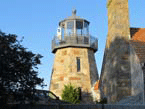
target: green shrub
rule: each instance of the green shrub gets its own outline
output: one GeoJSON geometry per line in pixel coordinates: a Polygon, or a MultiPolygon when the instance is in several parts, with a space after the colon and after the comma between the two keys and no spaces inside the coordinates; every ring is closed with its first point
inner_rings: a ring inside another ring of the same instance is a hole
{"type": "Polygon", "coordinates": [[[63,98],[61,99],[67,102],[69,102],[73,104],[79,104],[80,102],[80,92],[79,88],[73,88],[75,87],[70,84],[66,85],[64,85],[64,89],[61,96],[63,98]]]}

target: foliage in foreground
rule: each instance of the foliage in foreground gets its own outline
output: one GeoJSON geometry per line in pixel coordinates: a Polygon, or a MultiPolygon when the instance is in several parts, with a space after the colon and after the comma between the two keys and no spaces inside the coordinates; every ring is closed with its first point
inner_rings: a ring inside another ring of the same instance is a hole
{"type": "Polygon", "coordinates": [[[40,64],[40,58],[42,58],[43,57],[39,54],[35,54],[30,51],[26,51],[26,47],[25,49],[20,43],[22,42],[16,39],[17,37],[16,35],[10,34],[6,35],[6,34],[0,31],[0,99],[1,103],[5,103],[9,100],[6,98],[10,95],[13,95],[15,100],[19,101],[23,101],[27,98],[32,100],[33,98],[32,94],[34,95],[36,85],[40,85],[43,83],[43,79],[42,79],[38,77],[38,73],[36,70],[38,64],[40,64]]]}
{"type": "Polygon", "coordinates": [[[67,85],[64,85],[64,89],[62,95],[61,94],[62,100],[63,100],[67,102],[69,102],[73,104],[79,104],[80,102],[80,88],[73,88],[75,87],[70,84],[67,85]]]}

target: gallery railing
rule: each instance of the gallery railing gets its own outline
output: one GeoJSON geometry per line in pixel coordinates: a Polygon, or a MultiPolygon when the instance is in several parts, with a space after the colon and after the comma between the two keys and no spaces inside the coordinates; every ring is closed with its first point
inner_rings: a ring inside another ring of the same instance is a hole
{"type": "Polygon", "coordinates": [[[89,47],[93,49],[95,50],[93,51],[97,51],[98,47],[98,39],[94,37],[93,37],[90,35],[82,35],[76,34],[78,35],[69,34],[69,35],[62,37],[64,38],[59,39],[59,37],[55,36],[54,35],[54,39],[52,41],[52,51],[56,50],[55,49],[67,46],[75,46],[80,47],[78,46],[83,47],[89,47]]]}

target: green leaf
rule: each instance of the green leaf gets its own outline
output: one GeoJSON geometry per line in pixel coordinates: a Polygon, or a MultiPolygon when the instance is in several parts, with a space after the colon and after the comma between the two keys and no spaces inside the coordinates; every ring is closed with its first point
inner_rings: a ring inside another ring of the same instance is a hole
{"type": "Polygon", "coordinates": [[[80,94],[78,88],[76,88],[70,84],[66,85],[64,85],[64,89],[61,96],[62,98],[62,100],[69,102],[73,104],[79,104],[80,102],[79,98],[80,94]]]}

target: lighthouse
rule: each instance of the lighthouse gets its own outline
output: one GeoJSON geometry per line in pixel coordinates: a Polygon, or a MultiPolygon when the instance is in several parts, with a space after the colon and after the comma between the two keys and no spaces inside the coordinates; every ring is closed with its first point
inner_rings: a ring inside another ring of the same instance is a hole
{"type": "Polygon", "coordinates": [[[51,77],[50,86],[49,90],[61,98],[61,95],[64,88],[64,85],[70,84],[71,83],[75,88],[80,87],[81,89],[81,96],[82,100],[84,103],[88,103],[92,102],[93,95],[92,88],[97,80],[99,79],[96,64],[95,58],[94,54],[95,54],[98,48],[98,39],[90,35],[89,30],[89,26],[90,22],[85,19],[80,17],[76,15],[76,10],[72,10],[72,16],[69,17],[59,22],[59,25],[57,29],[57,33],[52,40],[52,54],[53,52],[55,56],[51,77]]]}

